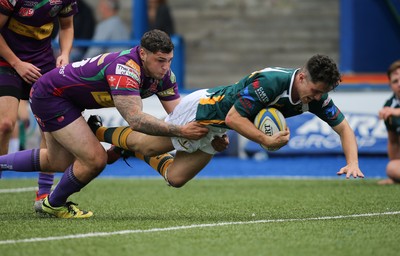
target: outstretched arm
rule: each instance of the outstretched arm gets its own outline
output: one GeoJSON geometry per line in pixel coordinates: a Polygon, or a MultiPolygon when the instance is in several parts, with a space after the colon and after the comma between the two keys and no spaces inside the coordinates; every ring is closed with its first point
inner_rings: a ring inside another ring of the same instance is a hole
{"type": "Polygon", "coordinates": [[[122,116],[128,123],[132,130],[144,133],[149,135],[175,137],[182,137],[195,140],[202,138],[208,133],[208,128],[196,122],[192,122],[182,126],[167,123],[157,118],[142,111],[143,105],[141,97],[139,96],[114,95],[113,97],[115,106],[122,116]]]}
{"type": "Polygon", "coordinates": [[[353,131],[345,118],[339,125],[333,127],[334,131],[338,133],[340,137],[342,146],[346,160],[347,164],[345,167],[341,168],[339,172],[336,173],[339,175],[346,174],[347,179],[352,176],[355,178],[359,177],[360,178],[364,178],[364,174],[361,171],[358,164],[358,152],[356,139],[353,131]]]}

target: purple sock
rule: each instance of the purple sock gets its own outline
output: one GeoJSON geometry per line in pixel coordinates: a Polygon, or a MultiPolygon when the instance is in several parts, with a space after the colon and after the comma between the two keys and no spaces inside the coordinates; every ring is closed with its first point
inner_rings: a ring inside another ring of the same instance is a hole
{"type": "Polygon", "coordinates": [[[25,150],[10,154],[0,156],[0,170],[11,170],[19,172],[33,172],[40,171],[40,149],[32,149],[28,150],[25,150]]]}
{"type": "Polygon", "coordinates": [[[70,165],[65,171],[61,179],[49,197],[49,202],[51,206],[55,207],[64,206],[69,196],[76,192],[78,192],[87,184],[84,184],[77,179],[73,172],[73,165],[70,165]]]}
{"type": "Polygon", "coordinates": [[[39,188],[37,193],[39,197],[40,196],[44,194],[50,194],[54,179],[54,174],[50,173],[39,173],[38,184],[38,186],[39,188]]]}

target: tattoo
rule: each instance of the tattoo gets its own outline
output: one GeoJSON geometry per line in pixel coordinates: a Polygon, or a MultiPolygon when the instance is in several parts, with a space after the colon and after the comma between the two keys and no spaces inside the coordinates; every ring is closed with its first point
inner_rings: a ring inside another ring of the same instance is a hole
{"type": "Polygon", "coordinates": [[[113,98],[115,106],[122,116],[133,130],[144,133],[150,135],[160,136],[177,137],[181,137],[181,126],[176,125],[167,123],[153,116],[143,112],[143,104],[142,100],[140,96],[124,95],[114,95],[113,98]]]}

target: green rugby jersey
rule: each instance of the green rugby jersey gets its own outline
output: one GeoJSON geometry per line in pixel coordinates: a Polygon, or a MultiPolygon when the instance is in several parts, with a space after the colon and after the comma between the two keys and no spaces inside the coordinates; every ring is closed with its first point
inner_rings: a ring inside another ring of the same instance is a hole
{"type": "Polygon", "coordinates": [[[316,115],[331,126],[335,126],[342,122],[344,116],[341,112],[335,105],[328,94],[324,94],[319,101],[313,101],[308,104],[303,104],[299,101],[293,102],[290,95],[293,85],[294,78],[298,69],[276,68],[264,68],[266,69],[254,72],[232,85],[215,87],[207,90],[207,97],[200,100],[197,110],[196,116],[196,120],[204,124],[228,128],[225,123],[225,117],[232,106],[234,106],[241,116],[246,117],[252,121],[261,109],[267,107],[274,107],[281,111],[285,118],[301,114],[308,111],[316,115]]]}
{"type": "MultiPolygon", "coordinates": [[[[399,117],[392,116],[387,119],[384,121],[387,130],[390,131],[397,132],[395,133],[400,134],[400,117],[399,117]]],[[[385,107],[400,108],[399,99],[398,100],[394,94],[393,94],[390,99],[387,100],[384,106],[385,107]]]]}

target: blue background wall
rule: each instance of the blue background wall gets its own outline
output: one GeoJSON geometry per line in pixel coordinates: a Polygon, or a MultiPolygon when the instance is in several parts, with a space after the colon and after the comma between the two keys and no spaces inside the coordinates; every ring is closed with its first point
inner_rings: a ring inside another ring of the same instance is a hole
{"type": "Polygon", "coordinates": [[[399,15],[400,7],[400,0],[341,0],[340,7],[340,67],[343,72],[385,72],[388,66],[395,60],[400,59],[400,19],[399,15]]]}

